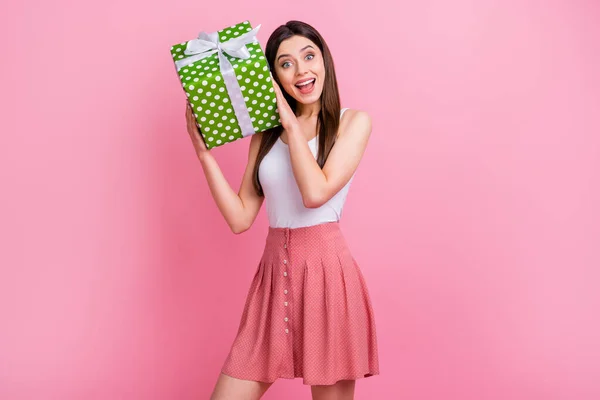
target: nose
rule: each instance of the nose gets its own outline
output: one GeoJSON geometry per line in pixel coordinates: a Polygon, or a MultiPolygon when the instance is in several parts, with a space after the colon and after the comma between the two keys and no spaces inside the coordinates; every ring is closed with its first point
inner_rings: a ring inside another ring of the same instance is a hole
{"type": "Polygon", "coordinates": [[[300,75],[298,76],[304,75],[308,72],[308,68],[307,67],[304,63],[300,62],[299,64],[298,62],[297,75],[300,75]]]}

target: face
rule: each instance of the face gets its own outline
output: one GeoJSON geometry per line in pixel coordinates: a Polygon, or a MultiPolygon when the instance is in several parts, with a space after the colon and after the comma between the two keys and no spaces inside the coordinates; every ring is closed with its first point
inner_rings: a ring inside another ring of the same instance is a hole
{"type": "Polygon", "coordinates": [[[310,104],[318,101],[321,95],[325,76],[325,69],[322,54],[317,45],[305,37],[297,35],[283,41],[280,45],[275,60],[275,73],[279,80],[281,88],[291,96],[299,103],[310,104]]]}

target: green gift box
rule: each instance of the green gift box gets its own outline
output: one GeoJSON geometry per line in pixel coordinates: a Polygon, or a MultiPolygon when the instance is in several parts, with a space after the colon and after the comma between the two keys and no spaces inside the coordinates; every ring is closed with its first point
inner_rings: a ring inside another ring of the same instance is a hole
{"type": "Polygon", "coordinates": [[[201,32],[197,38],[171,47],[171,52],[181,84],[192,107],[204,141],[209,149],[220,146],[265,130],[281,125],[274,89],[267,60],[256,37],[260,25],[253,29],[248,20],[230,27],[211,33],[201,32]]]}

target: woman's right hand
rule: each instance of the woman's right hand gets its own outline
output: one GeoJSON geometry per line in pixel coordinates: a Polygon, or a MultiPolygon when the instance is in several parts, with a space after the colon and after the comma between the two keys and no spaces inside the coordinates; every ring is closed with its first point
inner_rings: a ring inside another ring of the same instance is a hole
{"type": "Polygon", "coordinates": [[[198,158],[202,157],[204,155],[209,152],[198,128],[194,114],[190,103],[187,100],[186,111],[187,130],[191,139],[198,158]]]}

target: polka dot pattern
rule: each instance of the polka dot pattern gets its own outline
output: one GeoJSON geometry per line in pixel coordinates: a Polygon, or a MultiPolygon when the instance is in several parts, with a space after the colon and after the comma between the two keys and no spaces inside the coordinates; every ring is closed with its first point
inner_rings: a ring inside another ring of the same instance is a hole
{"type": "MultiPolygon", "coordinates": [[[[224,80],[220,72],[218,53],[209,56],[184,67],[178,71],[180,82],[192,106],[197,123],[208,149],[223,145],[243,138],[238,120],[231,105],[231,99],[227,92],[224,80]]],[[[245,60],[225,55],[234,68],[235,74],[251,118],[254,133],[261,132],[280,125],[280,118],[276,105],[276,99],[267,61],[262,49],[259,43],[251,43],[246,45],[251,57],[245,60]]],[[[240,23],[218,31],[219,39],[222,43],[251,31],[252,27],[248,21],[240,23]]],[[[188,42],[184,42],[171,47],[171,53],[174,61],[186,58],[184,51],[188,42]]]]}
{"type": "Polygon", "coordinates": [[[379,374],[378,349],[374,314],[366,283],[358,265],[350,253],[338,222],[329,222],[300,228],[269,228],[264,251],[249,288],[237,334],[222,369],[223,373],[240,379],[273,382],[277,379],[302,377],[305,385],[330,385],[342,379],[356,379],[379,374]]]}

